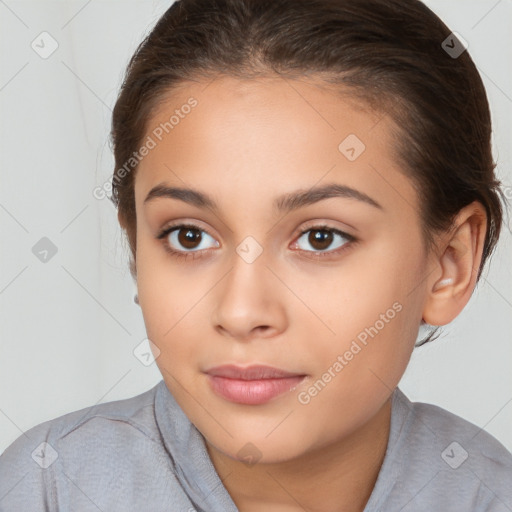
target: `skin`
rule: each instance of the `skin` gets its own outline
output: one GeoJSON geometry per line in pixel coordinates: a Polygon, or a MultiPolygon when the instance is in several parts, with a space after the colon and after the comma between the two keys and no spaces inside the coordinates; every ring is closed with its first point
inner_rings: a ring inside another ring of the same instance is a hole
{"type": "Polygon", "coordinates": [[[391,397],[409,362],[422,318],[431,325],[446,325],[458,315],[470,298],[475,285],[485,237],[485,211],[481,203],[473,203],[459,212],[452,230],[438,235],[437,249],[427,254],[420,231],[419,200],[410,180],[401,171],[391,155],[393,122],[386,116],[379,115],[314,80],[285,80],[279,77],[251,80],[220,77],[211,82],[192,82],[168,93],[148,124],[147,134],[193,97],[199,102],[139,163],[135,183],[137,225],[136,270],[139,301],[149,339],[161,350],[156,362],[171,393],[205,438],[213,464],[240,511],[362,511],[373,489],[386,450],[389,433],[391,397]],[[269,365],[308,376],[300,386],[261,405],[237,405],[213,393],[203,370],[226,363],[269,365]],[[347,185],[363,192],[382,205],[382,210],[352,198],[333,197],[285,214],[272,211],[273,199],[282,194],[331,183],[347,185]],[[305,405],[298,400],[350,347],[353,340],[397,303],[402,309],[305,405]],[[193,188],[211,196],[219,205],[218,213],[171,198],[159,198],[143,203],[153,186],[160,184],[193,188]],[[205,231],[195,245],[180,245],[175,235],[166,238],[175,250],[196,254],[188,259],[172,257],[156,237],[171,222],[192,223],[205,231]],[[359,238],[356,243],[334,233],[331,244],[321,245],[299,231],[324,224],[359,238]],[[356,134],[367,148],[352,162],[337,147],[350,134],[356,134]],[[250,264],[237,253],[237,247],[249,236],[256,240],[263,252],[250,264]],[[256,464],[246,464],[239,452],[248,442],[255,446],[256,464]],[[452,277],[453,283],[439,288],[439,282],[452,277]]]}

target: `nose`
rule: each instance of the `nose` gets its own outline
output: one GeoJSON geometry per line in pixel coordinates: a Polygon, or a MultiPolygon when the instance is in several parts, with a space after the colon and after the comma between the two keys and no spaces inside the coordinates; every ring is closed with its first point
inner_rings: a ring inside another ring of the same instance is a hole
{"type": "Polygon", "coordinates": [[[213,300],[215,305],[212,316],[213,327],[223,336],[242,342],[246,342],[256,338],[268,338],[273,337],[285,330],[287,320],[285,303],[286,293],[286,288],[276,276],[276,271],[268,266],[268,262],[264,251],[256,259],[246,258],[243,252],[235,253],[232,259],[232,266],[223,280],[215,289],[213,300]]]}

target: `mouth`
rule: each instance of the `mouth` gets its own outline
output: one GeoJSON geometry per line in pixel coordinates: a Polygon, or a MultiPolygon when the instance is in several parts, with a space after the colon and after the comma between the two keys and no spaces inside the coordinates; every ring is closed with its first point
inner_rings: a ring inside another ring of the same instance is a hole
{"type": "Polygon", "coordinates": [[[257,405],[266,403],[274,398],[292,390],[296,387],[305,379],[306,375],[290,372],[274,367],[259,365],[244,367],[233,365],[224,365],[212,368],[206,371],[210,386],[214,393],[227,400],[236,403],[250,405],[257,405]]]}

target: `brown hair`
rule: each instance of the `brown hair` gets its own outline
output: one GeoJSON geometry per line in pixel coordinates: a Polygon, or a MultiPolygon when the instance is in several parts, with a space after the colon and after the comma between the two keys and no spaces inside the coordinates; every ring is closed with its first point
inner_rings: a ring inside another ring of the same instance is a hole
{"type": "MultiPolygon", "coordinates": [[[[418,0],[179,0],[172,4],[140,44],[129,63],[113,113],[111,136],[116,169],[124,169],[146,134],[148,121],[166,93],[190,80],[226,75],[245,79],[264,76],[303,77],[319,77],[327,84],[347,90],[373,108],[389,114],[400,129],[395,135],[395,152],[404,172],[411,180],[421,201],[420,215],[426,248],[433,248],[434,233],[449,229],[456,214],[465,206],[478,199],[487,211],[487,230],[478,280],[485,263],[497,243],[502,223],[501,189],[494,173],[495,166],[491,149],[491,118],[485,89],[476,67],[466,50],[458,56],[451,55],[442,44],[452,32],[431,10],[418,0]]],[[[130,271],[135,279],[136,219],[134,189],[136,162],[131,172],[113,173],[111,199],[117,208],[130,245],[130,271]]],[[[420,344],[430,341],[436,330],[420,344]]],[[[449,39],[451,48],[458,41],[449,39]]]]}

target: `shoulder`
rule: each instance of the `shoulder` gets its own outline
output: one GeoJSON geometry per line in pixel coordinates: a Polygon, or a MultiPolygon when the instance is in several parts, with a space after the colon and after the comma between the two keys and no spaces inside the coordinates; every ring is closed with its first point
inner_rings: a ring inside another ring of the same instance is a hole
{"type": "Polygon", "coordinates": [[[114,464],[119,464],[120,457],[133,458],[137,456],[137,450],[121,450],[127,447],[139,447],[147,453],[152,446],[159,447],[159,434],[154,418],[154,405],[156,391],[161,382],[146,392],[130,398],[98,404],[69,413],[36,425],[19,436],[0,456],[0,497],[4,497],[0,503],[0,510],[12,510],[1,508],[16,496],[16,506],[23,505],[27,507],[51,501],[50,493],[64,473],[63,460],[66,464],[67,475],[72,471],[75,475],[91,466],[91,461],[104,466],[106,471],[114,464]]]}
{"type": "Polygon", "coordinates": [[[154,397],[159,384],[147,391],[134,397],[98,404],[68,413],[34,426],[16,439],[1,456],[10,454],[18,449],[31,447],[35,441],[43,440],[47,443],[58,442],[67,438],[72,438],[77,431],[84,432],[93,427],[96,434],[113,431],[118,435],[127,432],[138,431],[150,437],[154,436],[154,397]]]}
{"type": "Polygon", "coordinates": [[[407,399],[412,417],[412,426],[418,431],[430,430],[435,446],[444,449],[439,456],[451,467],[464,463],[470,457],[475,466],[484,471],[491,468],[494,475],[502,473],[512,479],[512,453],[500,442],[483,428],[451,412],[436,405],[422,402],[411,402],[407,399]],[[450,462],[450,458],[457,459],[450,462]]]}
{"type": "Polygon", "coordinates": [[[421,402],[412,402],[398,389],[395,395],[395,407],[402,422],[395,419],[397,432],[394,450],[398,470],[411,484],[411,496],[421,490],[422,502],[437,506],[441,504],[440,498],[445,505],[445,510],[460,510],[479,505],[479,510],[493,511],[506,510],[503,504],[512,509],[512,453],[494,437],[482,428],[459,416],[435,405],[421,402]]]}

